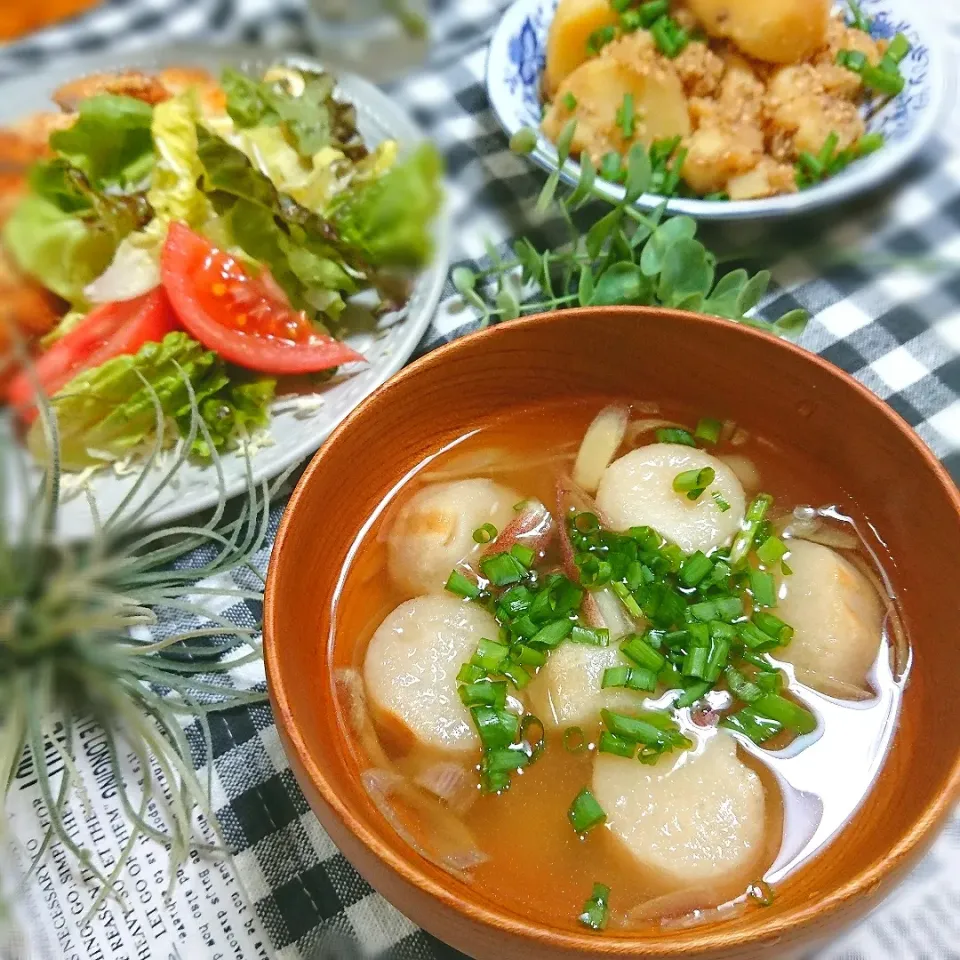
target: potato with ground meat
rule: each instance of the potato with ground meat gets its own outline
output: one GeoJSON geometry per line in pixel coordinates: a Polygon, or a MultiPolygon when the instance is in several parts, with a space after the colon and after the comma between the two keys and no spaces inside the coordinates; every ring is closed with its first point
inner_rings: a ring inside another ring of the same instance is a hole
{"type": "Polygon", "coordinates": [[[563,81],[589,57],[588,40],[595,31],[618,23],[619,15],[611,6],[608,0],[560,0],[549,30],[543,84],[543,93],[548,99],[554,97],[563,81]]]}
{"type": "Polygon", "coordinates": [[[688,0],[689,7],[708,34],[719,39],[729,39],[744,53],[763,61],[785,64],[796,63],[809,57],[825,44],[830,10],[830,0],[688,0]]]}
{"type": "Polygon", "coordinates": [[[585,62],[565,79],[544,118],[542,126],[545,135],[555,142],[570,117],[576,117],[577,125],[572,145],[573,155],[585,153],[597,162],[610,151],[624,154],[634,142],[650,143],[655,140],[689,134],[690,124],[686,99],[676,70],[637,35],[631,35],[608,45],[600,56],[585,62]],[[634,111],[634,128],[631,136],[626,138],[617,116],[627,94],[632,96],[634,111]],[[569,109],[568,95],[572,95],[573,109],[569,109]]]}

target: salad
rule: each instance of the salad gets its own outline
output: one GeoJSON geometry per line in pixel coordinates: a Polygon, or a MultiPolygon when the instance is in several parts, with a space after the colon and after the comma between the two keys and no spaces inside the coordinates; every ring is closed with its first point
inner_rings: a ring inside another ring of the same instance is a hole
{"type": "Polygon", "coordinates": [[[414,273],[431,257],[431,223],[441,206],[441,160],[434,146],[423,143],[403,157],[395,140],[368,147],[358,131],[355,107],[335,97],[335,80],[328,74],[278,64],[256,78],[228,68],[218,80],[203,71],[175,67],[152,76],[135,72],[89,76],[66,84],[52,96],[62,112],[36,115],[0,133],[0,397],[25,427],[28,446],[41,465],[50,457],[38,418],[38,389],[49,397],[59,425],[62,468],[74,471],[123,462],[154,449],[160,425],[169,441],[188,436],[196,407],[205,426],[190,452],[199,459],[240,445],[269,422],[269,407],[275,395],[365,358],[346,343],[346,302],[362,293],[381,314],[403,309],[414,273]]]}

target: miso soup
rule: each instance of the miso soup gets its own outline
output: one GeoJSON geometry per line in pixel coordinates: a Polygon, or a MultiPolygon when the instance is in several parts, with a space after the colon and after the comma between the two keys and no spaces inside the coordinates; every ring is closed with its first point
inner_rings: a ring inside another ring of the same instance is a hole
{"type": "Polygon", "coordinates": [[[834,838],[862,802],[884,761],[910,664],[881,538],[830,475],[796,451],[701,411],[656,402],[598,401],[517,410],[510,418],[464,425],[463,438],[430,456],[394,488],[358,536],[334,603],[330,648],[342,727],[369,793],[388,820],[420,854],[481,889],[492,902],[557,928],[609,931],[722,920],[771,902],[780,884],[834,838]]]}

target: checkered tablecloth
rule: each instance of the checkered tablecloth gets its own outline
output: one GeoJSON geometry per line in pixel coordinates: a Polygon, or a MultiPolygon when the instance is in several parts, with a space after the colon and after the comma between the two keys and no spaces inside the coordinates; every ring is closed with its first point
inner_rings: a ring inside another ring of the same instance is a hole
{"type": "MultiPolygon", "coordinates": [[[[774,226],[738,225],[703,230],[704,240],[731,258],[746,258],[773,271],[776,289],[765,309],[777,314],[800,304],[814,315],[801,343],[850,372],[892,404],[960,479],[960,113],[955,92],[953,115],[944,118],[941,135],[891,189],[827,214],[774,226]]],[[[460,955],[417,929],[371,890],[334,846],[310,812],[289,770],[267,706],[213,718],[215,807],[253,905],[282,960],[382,955],[398,960],[451,960],[460,955]]],[[[486,43],[504,0],[461,0],[435,5],[431,18],[434,41],[429,63],[420,73],[394,86],[393,92],[446,154],[457,261],[482,258],[485,238],[499,244],[519,235],[549,236],[552,225],[534,220],[531,206],[544,176],[509,151],[482,88],[486,43]]],[[[178,39],[260,43],[288,50],[309,49],[302,5],[298,0],[109,0],[94,12],[0,50],[0,78],[41,67],[70,53],[165,44],[178,39]]],[[[869,920],[817,960],[945,960],[960,955],[960,821],[956,819],[912,879],[869,920]]],[[[420,348],[421,353],[472,328],[461,313],[442,310],[420,348]]],[[[954,54],[960,53],[960,11],[938,6],[952,37],[954,54]]],[[[232,610],[238,620],[256,623],[262,611],[253,603],[232,610]]]]}

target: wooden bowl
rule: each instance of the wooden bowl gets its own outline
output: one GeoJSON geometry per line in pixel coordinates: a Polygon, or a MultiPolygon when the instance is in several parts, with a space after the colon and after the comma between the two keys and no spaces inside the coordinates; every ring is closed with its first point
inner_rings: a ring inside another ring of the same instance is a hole
{"type": "Polygon", "coordinates": [[[960,496],[947,474],[915,434],[893,411],[850,377],[814,355],[763,333],[722,320],[661,309],[601,308],[561,312],[516,321],[458,340],[405,369],[354,410],[315,456],[289,503],[276,543],[266,595],[265,636],[267,675],[278,728],[300,786],[333,841],[376,889],[417,924],[478,960],[628,957],[784,958],[817,947],[872,910],[921,857],[960,795],[960,729],[955,721],[954,686],[960,674],[956,558],[960,552],[960,496]],[[771,439],[786,439],[836,476],[888,542],[915,659],[895,740],[876,786],[837,841],[780,886],[775,904],[718,925],[659,931],[656,936],[577,934],[532,922],[419,857],[382,818],[361,786],[355,761],[344,743],[330,694],[331,599],[352,546],[377,503],[408,470],[476,421],[544,400],[638,395],[676,399],[738,422],[771,439]]]}

